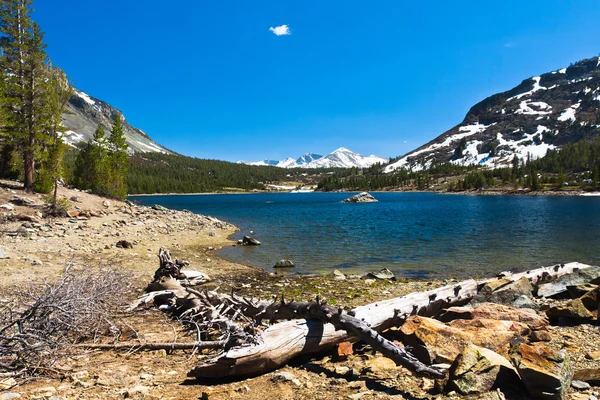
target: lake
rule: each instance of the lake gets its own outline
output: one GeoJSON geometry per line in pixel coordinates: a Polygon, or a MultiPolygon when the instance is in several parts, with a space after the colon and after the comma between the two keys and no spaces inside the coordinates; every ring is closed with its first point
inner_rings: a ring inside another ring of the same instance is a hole
{"type": "Polygon", "coordinates": [[[157,204],[170,208],[213,216],[236,225],[241,230],[233,239],[249,234],[262,242],[262,246],[227,247],[218,253],[226,259],[272,271],[272,267],[279,259],[291,259],[296,266],[292,273],[303,274],[328,273],[336,269],[346,273],[361,273],[387,268],[400,276],[413,277],[453,276],[460,277],[486,276],[516,267],[526,269],[564,262],[576,261],[600,265],[600,197],[560,196],[496,196],[446,195],[431,193],[372,193],[380,202],[360,204],[341,203],[353,193],[270,193],[266,194],[220,195],[131,196],[130,200],[149,206],[157,204]]]}

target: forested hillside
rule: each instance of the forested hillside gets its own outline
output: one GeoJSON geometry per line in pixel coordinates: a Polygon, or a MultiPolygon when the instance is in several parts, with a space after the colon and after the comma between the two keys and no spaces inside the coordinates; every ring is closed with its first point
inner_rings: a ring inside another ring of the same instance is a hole
{"type": "Polygon", "coordinates": [[[246,190],[263,189],[266,183],[275,184],[285,181],[295,181],[305,183],[316,183],[321,174],[332,171],[330,170],[285,169],[267,166],[252,166],[216,160],[199,159],[185,156],[154,153],[141,154],[131,157],[130,169],[127,182],[130,194],[153,193],[186,193],[209,192],[231,189],[241,189],[246,190]]]}

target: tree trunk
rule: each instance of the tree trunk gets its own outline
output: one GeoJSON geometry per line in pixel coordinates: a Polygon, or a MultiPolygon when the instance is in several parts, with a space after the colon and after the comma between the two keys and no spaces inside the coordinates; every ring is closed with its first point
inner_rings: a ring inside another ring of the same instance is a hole
{"type": "Polygon", "coordinates": [[[30,151],[26,151],[24,155],[24,190],[29,192],[33,191],[34,187],[35,171],[35,161],[33,155],[30,151]]]}
{"type": "MultiPolygon", "coordinates": [[[[355,337],[355,332],[339,330],[332,324],[315,319],[296,319],[271,325],[256,338],[257,344],[232,347],[217,357],[206,363],[197,366],[188,373],[189,377],[204,378],[219,378],[235,376],[248,376],[262,374],[280,367],[296,356],[329,350],[338,343],[355,337]]],[[[359,307],[353,310],[355,318],[361,320],[374,331],[381,332],[393,326],[399,326],[411,315],[434,316],[442,309],[452,306],[467,304],[485,283],[495,280],[491,279],[478,282],[472,279],[426,292],[413,293],[399,298],[382,301],[359,307]]],[[[552,267],[544,267],[518,274],[504,273],[501,277],[516,280],[526,276],[533,285],[591,266],[578,263],[565,264],[552,267]]]]}

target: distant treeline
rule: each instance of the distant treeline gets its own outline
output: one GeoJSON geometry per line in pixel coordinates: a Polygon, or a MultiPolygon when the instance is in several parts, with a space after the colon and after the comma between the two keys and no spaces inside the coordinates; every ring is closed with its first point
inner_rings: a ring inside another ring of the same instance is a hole
{"type": "Polygon", "coordinates": [[[370,168],[358,169],[357,168],[340,171],[323,179],[319,184],[319,189],[324,191],[345,190],[379,190],[412,188],[426,190],[443,184],[447,191],[459,191],[504,185],[509,185],[537,190],[550,186],[554,189],[576,184],[586,189],[600,189],[600,136],[590,140],[581,140],[575,143],[569,143],[556,150],[549,150],[545,157],[535,160],[528,159],[524,161],[514,158],[511,166],[492,169],[485,169],[477,165],[467,166],[459,166],[449,162],[434,164],[428,169],[417,171],[402,169],[386,174],[382,165],[375,165],[370,168]]]}
{"type": "Polygon", "coordinates": [[[129,194],[156,193],[179,193],[214,192],[231,188],[247,190],[264,189],[265,184],[277,184],[283,181],[301,180],[305,177],[317,173],[324,173],[332,170],[296,169],[288,169],[266,166],[253,166],[216,160],[200,159],[178,155],[169,155],[157,153],[136,154],[131,159],[127,183],[129,194]]]}

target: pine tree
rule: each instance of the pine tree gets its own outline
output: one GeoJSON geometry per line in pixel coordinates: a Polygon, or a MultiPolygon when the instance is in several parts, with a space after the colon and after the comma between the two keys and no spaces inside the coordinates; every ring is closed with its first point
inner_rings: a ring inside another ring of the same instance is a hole
{"type": "Polygon", "coordinates": [[[108,160],[110,172],[110,188],[109,192],[111,196],[119,198],[125,198],[127,195],[127,187],[126,182],[129,165],[129,159],[127,153],[128,146],[124,134],[120,115],[116,114],[114,118],[114,124],[108,142],[108,160]]]}
{"type": "Polygon", "coordinates": [[[34,190],[36,162],[46,147],[52,140],[48,127],[52,125],[52,113],[48,108],[48,82],[50,71],[43,41],[43,34],[37,24],[31,20],[32,0],[0,0],[0,32],[4,35],[0,42],[1,51],[0,68],[5,74],[3,108],[5,112],[1,113],[6,117],[4,129],[13,145],[20,150],[23,158],[24,186],[26,190],[34,190]]]}
{"type": "Polygon", "coordinates": [[[108,144],[103,127],[99,125],[94,134],[93,138],[89,140],[85,146],[78,155],[75,165],[74,178],[75,184],[78,188],[86,190],[88,189],[97,194],[109,196],[109,187],[110,178],[108,159],[108,144]]]}

